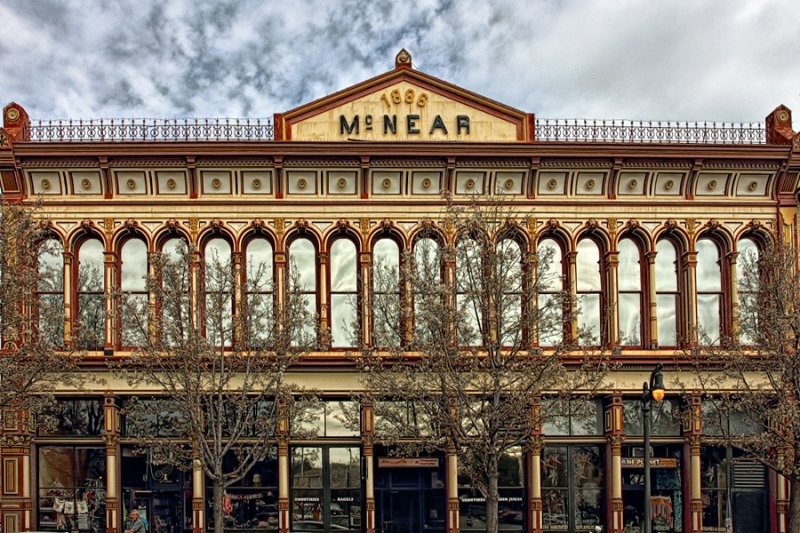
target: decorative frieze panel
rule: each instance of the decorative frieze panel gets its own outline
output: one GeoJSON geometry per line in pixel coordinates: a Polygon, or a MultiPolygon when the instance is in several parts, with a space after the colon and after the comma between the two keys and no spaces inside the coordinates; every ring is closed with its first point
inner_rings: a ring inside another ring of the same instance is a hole
{"type": "Polygon", "coordinates": [[[771,174],[765,173],[742,173],[738,175],[736,183],[736,196],[756,196],[761,197],[767,195],[767,188],[770,180],[771,174]]]}
{"type": "Polygon", "coordinates": [[[605,187],[606,173],[602,172],[578,172],[575,181],[575,194],[578,195],[601,196],[605,195],[605,187]]]}
{"type": "Polygon", "coordinates": [[[122,195],[146,195],[148,192],[146,172],[142,170],[125,170],[123,171],[114,171],[114,180],[117,194],[122,195]]]}
{"type": "Polygon", "coordinates": [[[519,170],[521,171],[500,171],[495,174],[495,194],[522,195],[525,191],[525,178],[527,171],[519,170]]]}
{"type": "Polygon", "coordinates": [[[371,172],[372,194],[377,196],[384,195],[400,195],[402,179],[404,173],[402,171],[386,170],[373,170],[371,172]]]}
{"type": "Polygon", "coordinates": [[[70,171],[69,173],[72,190],[75,195],[98,195],[103,193],[103,184],[100,170],[96,171],[70,171]]]}
{"type": "Polygon", "coordinates": [[[354,170],[335,170],[326,172],[327,178],[328,194],[333,195],[355,195],[358,191],[358,172],[354,170]]]}
{"type": "Polygon", "coordinates": [[[702,172],[698,174],[695,190],[695,196],[711,196],[718,197],[727,195],[729,181],[731,177],[731,173],[711,172],[702,172]]]}
{"type": "Polygon", "coordinates": [[[289,195],[315,195],[318,193],[317,176],[317,172],[310,170],[286,170],[287,191],[289,195]]]}
{"type": "Polygon", "coordinates": [[[273,189],[272,184],[273,174],[271,170],[254,170],[252,171],[242,171],[241,176],[242,190],[244,194],[251,195],[273,195],[273,189]]]}
{"type": "Polygon", "coordinates": [[[158,193],[164,195],[186,195],[188,190],[187,181],[187,175],[186,171],[169,171],[155,170],[156,180],[158,189],[158,193]]]}
{"type": "Polygon", "coordinates": [[[643,196],[646,189],[646,185],[648,177],[648,172],[628,172],[624,171],[619,174],[617,194],[621,196],[627,196],[634,195],[643,196]]]}
{"type": "Polygon", "coordinates": [[[30,171],[28,174],[30,189],[34,196],[51,196],[63,194],[62,177],[62,173],[55,171],[30,171]]]}
{"type": "Polygon", "coordinates": [[[232,193],[232,174],[230,171],[218,170],[200,170],[201,175],[202,193],[206,195],[228,195],[232,193]]]}
{"type": "Polygon", "coordinates": [[[444,174],[440,171],[431,170],[433,171],[413,171],[411,174],[411,188],[412,194],[419,195],[439,195],[443,189],[442,178],[444,174]]]}
{"type": "Polygon", "coordinates": [[[567,191],[568,172],[562,171],[543,171],[538,174],[538,181],[537,194],[542,196],[565,195],[567,191]]]}
{"type": "Polygon", "coordinates": [[[485,190],[486,172],[460,170],[456,171],[455,184],[455,190],[456,194],[466,195],[483,194],[485,190]]]}
{"type": "Polygon", "coordinates": [[[679,196],[683,194],[683,184],[686,177],[686,173],[660,172],[656,176],[653,185],[653,194],[657,196],[679,196]]]}

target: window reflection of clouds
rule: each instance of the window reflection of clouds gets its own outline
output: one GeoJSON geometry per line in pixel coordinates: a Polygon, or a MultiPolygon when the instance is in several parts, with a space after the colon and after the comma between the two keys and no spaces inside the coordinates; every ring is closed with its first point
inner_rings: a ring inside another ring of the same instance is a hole
{"type": "Polygon", "coordinates": [[[480,297],[481,293],[482,275],[480,251],[477,242],[471,238],[463,238],[457,243],[456,258],[456,282],[457,304],[461,316],[458,323],[459,341],[461,345],[470,346],[477,346],[481,344],[481,326],[482,322],[480,297]]]}
{"type": "Polygon", "coordinates": [[[639,248],[632,239],[627,238],[620,241],[618,258],[619,310],[619,336],[621,345],[634,346],[641,345],[642,314],[641,309],[642,304],[641,293],[641,257],[639,248]]]}
{"type": "Polygon", "coordinates": [[[704,238],[697,241],[697,263],[696,272],[698,324],[699,335],[707,337],[703,341],[715,344],[719,343],[721,320],[721,271],[720,252],[716,244],[710,239],[704,238]]]}
{"type": "Polygon", "coordinates": [[[540,241],[537,247],[537,253],[538,257],[537,270],[539,289],[538,303],[539,309],[538,320],[539,344],[543,346],[555,346],[563,341],[563,313],[558,293],[562,291],[564,286],[563,263],[563,256],[561,248],[555,240],[550,238],[545,238],[540,241]]]}
{"type": "Polygon", "coordinates": [[[352,241],[345,239],[337,239],[330,248],[331,294],[331,342],[333,347],[341,347],[352,346],[355,341],[355,323],[357,316],[357,305],[356,298],[357,280],[356,247],[352,241]]]}
{"type": "Polygon", "coordinates": [[[251,290],[271,290],[271,286],[273,281],[273,249],[271,244],[268,240],[261,238],[256,238],[249,242],[246,249],[246,259],[247,277],[251,290]]]}
{"type": "Polygon", "coordinates": [[[737,280],[739,300],[740,342],[744,344],[753,344],[756,337],[757,319],[757,311],[756,300],[758,289],[758,276],[754,275],[757,271],[757,263],[759,255],[758,245],[751,239],[746,237],[739,240],[737,247],[737,280]]]}
{"type": "Polygon", "coordinates": [[[121,289],[124,291],[132,291],[139,292],[146,290],[147,262],[147,248],[145,242],[139,239],[132,239],[125,242],[121,250],[121,289]]]}
{"type": "Polygon", "coordinates": [[[498,283],[503,293],[499,303],[499,314],[501,319],[500,328],[500,340],[502,346],[511,346],[518,343],[521,337],[522,297],[522,284],[523,280],[521,247],[517,241],[507,238],[501,240],[497,245],[497,273],[498,283]]]}
{"type": "Polygon", "coordinates": [[[291,267],[295,269],[299,277],[298,282],[300,287],[303,292],[315,290],[317,285],[316,280],[316,256],[314,246],[309,239],[300,238],[291,243],[289,250],[289,256],[291,267]]]}
{"type": "Polygon", "coordinates": [[[232,287],[230,278],[231,260],[231,245],[223,238],[213,238],[205,245],[204,256],[206,268],[206,287],[207,295],[206,305],[207,319],[206,323],[207,335],[212,343],[228,346],[232,345],[232,287]]]}
{"type": "Polygon", "coordinates": [[[589,336],[585,341],[592,344],[600,342],[600,265],[599,260],[600,254],[598,245],[589,239],[584,239],[578,242],[576,259],[577,277],[576,283],[579,296],[579,305],[578,324],[580,331],[589,336]]]}
{"type": "Polygon", "coordinates": [[[655,275],[658,339],[658,346],[673,346],[677,345],[678,275],[677,253],[675,245],[670,240],[662,239],[656,244],[655,275]]]}
{"type": "Polygon", "coordinates": [[[104,248],[102,242],[98,239],[90,239],[82,243],[78,251],[78,307],[80,344],[85,348],[92,349],[98,349],[105,343],[105,316],[104,293],[105,278],[104,271],[104,248]]]}
{"type": "Polygon", "coordinates": [[[398,346],[400,342],[400,310],[399,291],[400,257],[399,247],[393,239],[383,238],[376,242],[373,248],[373,303],[372,310],[374,323],[373,342],[378,347],[398,346]]]}

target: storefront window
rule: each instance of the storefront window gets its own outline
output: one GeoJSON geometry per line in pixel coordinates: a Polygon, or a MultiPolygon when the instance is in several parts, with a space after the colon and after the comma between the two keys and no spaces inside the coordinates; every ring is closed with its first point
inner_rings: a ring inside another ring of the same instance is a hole
{"type": "MultiPolygon", "coordinates": [[[[683,504],[682,477],[681,473],[682,445],[653,445],[651,457],[651,487],[650,504],[653,532],[682,532],[683,504]]],[[[623,483],[623,518],[625,527],[634,532],[641,532],[644,513],[644,473],[643,450],[642,445],[624,445],[622,451],[623,483]]]]}
{"type": "Polygon", "coordinates": [[[49,446],[41,446],[38,451],[39,474],[38,479],[38,528],[42,530],[61,530],[97,533],[105,532],[105,495],[104,476],[106,469],[105,447],[49,446]]]}
{"type": "Polygon", "coordinates": [[[547,400],[543,403],[542,414],[543,412],[542,430],[545,435],[552,436],[583,436],[602,435],[603,431],[602,418],[602,402],[580,398],[571,399],[555,399],[547,400]]]}
{"type": "MultiPolygon", "coordinates": [[[[499,493],[498,518],[500,531],[522,531],[525,521],[524,460],[524,456],[520,448],[512,448],[502,456],[498,465],[499,472],[498,479],[499,493]]],[[[459,496],[460,530],[465,531],[486,531],[486,502],[484,497],[474,486],[470,478],[465,475],[459,475],[459,496]]]]}
{"type": "MultiPolygon", "coordinates": [[[[278,530],[278,470],[277,451],[273,450],[266,459],[257,463],[243,478],[227,489],[223,502],[223,517],[225,530],[251,529],[266,530],[278,530]]],[[[226,457],[227,470],[235,468],[236,460],[234,455],[226,457]]],[[[211,486],[209,482],[208,500],[212,499],[211,486]]],[[[209,516],[209,527],[213,527],[213,517],[209,516]]]]}
{"type": "MultiPolygon", "coordinates": [[[[681,436],[683,415],[681,402],[676,399],[666,399],[661,402],[653,403],[651,411],[651,422],[650,431],[653,436],[681,436]]],[[[625,399],[623,403],[623,429],[626,435],[643,435],[642,412],[642,403],[640,399],[625,399]]]]}
{"type": "Polygon", "coordinates": [[[545,446],[542,456],[542,479],[543,527],[545,531],[588,530],[604,522],[605,512],[605,475],[602,445],[563,446],[545,446]]]}
{"type": "Polygon", "coordinates": [[[358,401],[323,401],[309,406],[303,413],[303,418],[297,421],[297,427],[292,431],[295,436],[312,437],[337,437],[358,436],[360,432],[360,413],[358,401]]]}
{"type": "Polygon", "coordinates": [[[70,436],[100,436],[104,429],[104,412],[101,398],[95,399],[59,399],[56,405],[52,411],[44,415],[45,419],[44,423],[39,426],[38,433],[43,436],[53,436],[57,435],[70,436]]]}

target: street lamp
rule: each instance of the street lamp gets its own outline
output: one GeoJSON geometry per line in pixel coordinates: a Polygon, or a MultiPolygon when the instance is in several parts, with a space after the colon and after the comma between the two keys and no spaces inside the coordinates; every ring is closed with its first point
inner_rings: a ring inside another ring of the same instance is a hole
{"type": "Polygon", "coordinates": [[[665,393],[662,370],[664,366],[659,362],[650,374],[649,382],[643,382],[643,391],[641,399],[642,405],[644,442],[644,524],[643,533],[652,533],[651,510],[651,494],[650,461],[651,456],[650,449],[650,429],[651,421],[650,414],[653,401],[660,402],[664,399],[665,393]]]}

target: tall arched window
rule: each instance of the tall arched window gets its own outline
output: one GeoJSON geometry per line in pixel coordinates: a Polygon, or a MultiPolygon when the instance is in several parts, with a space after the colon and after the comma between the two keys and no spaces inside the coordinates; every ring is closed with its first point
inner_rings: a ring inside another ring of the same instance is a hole
{"type": "Polygon", "coordinates": [[[104,347],[105,339],[105,286],[104,263],[104,247],[100,239],[90,238],[81,243],[78,252],[77,300],[77,324],[76,333],[79,345],[84,349],[93,350],[99,350],[104,347]]]}
{"type": "Polygon", "coordinates": [[[554,346],[562,343],[564,338],[563,291],[565,280],[562,248],[554,238],[544,238],[537,244],[537,275],[538,309],[536,315],[536,326],[538,330],[539,345],[544,346],[554,346]]]}
{"type": "Polygon", "coordinates": [[[64,343],[64,322],[63,245],[60,240],[51,237],[40,244],[38,252],[37,305],[38,325],[38,337],[40,342],[55,347],[61,347],[64,343]]]}
{"type": "Polygon", "coordinates": [[[413,266],[411,282],[414,300],[414,333],[416,342],[424,342],[432,340],[434,332],[437,328],[437,322],[442,319],[441,315],[442,305],[442,267],[441,248],[439,242],[431,237],[423,237],[414,242],[413,253],[413,266]]]}
{"type": "Polygon", "coordinates": [[[702,238],[697,241],[697,261],[696,272],[698,333],[700,341],[704,343],[718,344],[720,340],[722,321],[722,282],[721,253],[719,248],[715,242],[709,238],[702,238]]]}
{"type": "Polygon", "coordinates": [[[231,258],[231,246],[224,238],[216,237],[207,242],[204,249],[204,272],[205,316],[206,337],[210,344],[217,347],[230,347],[233,343],[233,276],[231,258]]]}
{"type": "Polygon", "coordinates": [[[752,345],[757,337],[758,317],[758,305],[757,298],[760,278],[758,270],[759,248],[755,241],[747,236],[739,240],[737,246],[737,284],[739,300],[738,314],[740,332],[738,337],[741,344],[752,345]]]}
{"type": "MultiPolygon", "coordinates": [[[[295,240],[290,244],[289,249],[290,289],[302,299],[302,306],[307,318],[317,317],[317,275],[316,252],[314,245],[308,238],[301,237],[295,240]]],[[[303,320],[304,327],[296,331],[294,342],[299,345],[304,345],[310,342],[316,341],[316,328],[312,325],[316,322],[312,320],[303,320]]]]}
{"type": "Polygon", "coordinates": [[[147,246],[143,240],[136,238],[125,241],[121,248],[120,283],[120,288],[124,295],[120,304],[121,330],[121,344],[127,347],[142,346],[146,340],[148,332],[148,319],[149,315],[147,282],[148,268],[147,246]]]}
{"type": "Polygon", "coordinates": [[[456,282],[456,305],[459,313],[457,322],[458,342],[460,346],[478,346],[482,345],[484,318],[483,314],[484,290],[483,269],[480,244],[473,238],[466,236],[458,240],[456,247],[455,278],[456,282]]]}
{"type": "Polygon", "coordinates": [[[274,295],[274,256],[272,244],[265,237],[255,237],[246,244],[245,261],[245,283],[246,303],[245,308],[246,318],[243,322],[245,344],[252,346],[265,347],[275,334],[274,295]]]}
{"type": "Polygon", "coordinates": [[[373,323],[373,335],[372,344],[379,348],[385,348],[400,347],[402,343],[402,303],[400,297],[400,251],[397,242],[390,238],[381,238],[374,244],[372,253],[373,267],[373,299],[372,303],[373,323]]]}
{"type": "Polygon", "coordinates": [[[522,249],[520,243],[511,238],[503,238],[496,245],[496,280],[498,287],[497,315],[499,319],[498,324],[498,340],[501,346],[519,346],[523,337],[527,332],[527,328],[523,323],[523,290],[525,286],[524,278],[522,249]]]}
{"type": "Polygon", "coordinates": [[[331,346],[335,348],[340,347],[350,347],[360,344],[358,337],[360,333],[356,323],[358,313],[357,290],[357,253],[355,244],[351,240],[344,238],[339,238],[332,243],[330,250],[330,290],[331,346]]]}
{"type": "Polygon", "coordinates": [[[601,292],[600,251],[598,245],[592,240],[587,238],[579,241],[577,245],[576,267],[577,277],[576,282],[578,302],[578,325],[582,343],[596,345],[602,342],[601,329],[601,292]]]}
{"type": "Polygon", "coordinates": [[[678,322],[679,302],[678,279],[678,254],[675,244],[667,239],[660,239],[656,245],[655,272],[656,306],[656,313],[658,333],[658,347],[673,346],[678,346],[678,322]]]}
{"type": "Polygon", "coordinates": [[[630,238],[624,238],[619,242],[618,253],[618,289],[619,337],[621,346],[641,346],[643,330],[642,317],[643,298],[642,287],[642,269],[641,252],[635,241],[630,238]]]}
{"type": "Polygon", "coordinates": [[[183,238],[176,236],[170,238],[163,243],[162,250],[162,260],[157,273],[160,279],[161,287],[161,292],[158,304],[161,312],[161,334],[165,343],[174,345],[188,338],[189,333],[193,327],[190,305],[190,262],[188,245],[183,238]]]}

